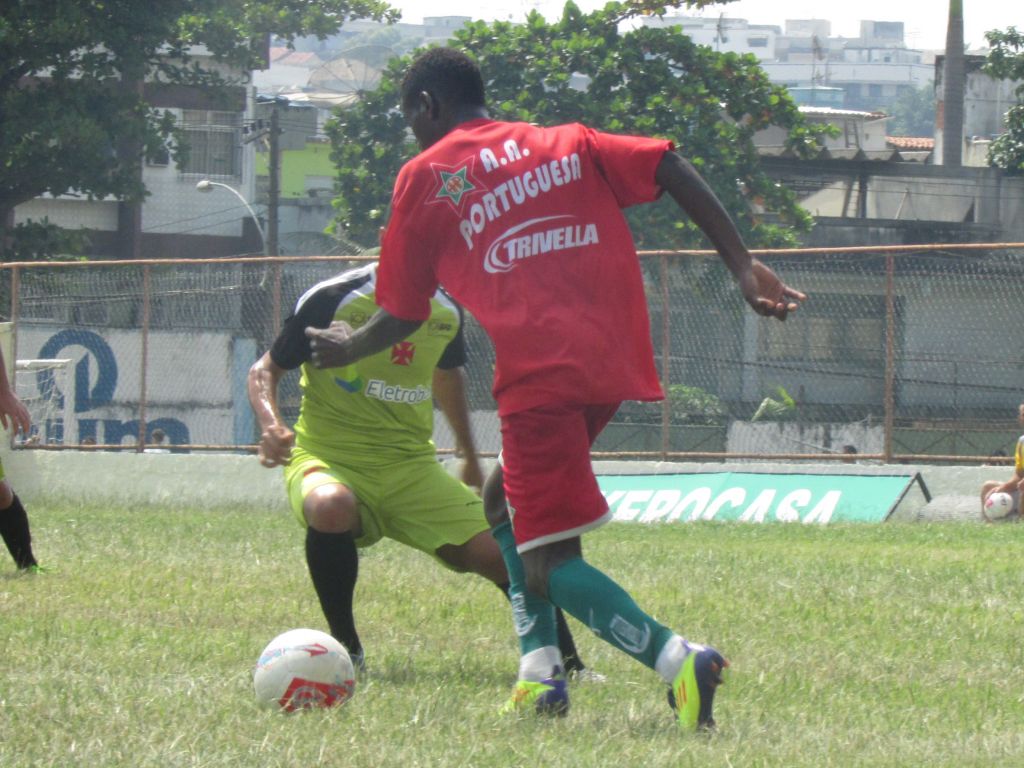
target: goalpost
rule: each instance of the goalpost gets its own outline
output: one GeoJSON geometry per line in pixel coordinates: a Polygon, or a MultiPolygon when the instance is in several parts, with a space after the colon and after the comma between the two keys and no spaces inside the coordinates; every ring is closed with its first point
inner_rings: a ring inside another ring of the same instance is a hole
{"type": "Polygon", "coordinates": [[[28,444],[64,444],[66,431],[70,436],[72,400],[70,384],[71,359],[54,359],[16,360],[14,382],[15,392],[28,409],[32,420],[31,434],[26,438],[18,438],[28,444]]]}

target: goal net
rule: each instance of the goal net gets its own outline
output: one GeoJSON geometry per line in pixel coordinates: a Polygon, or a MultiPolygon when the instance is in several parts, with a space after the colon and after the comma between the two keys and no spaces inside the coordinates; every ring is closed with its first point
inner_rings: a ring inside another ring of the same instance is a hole
{"type": "Polygon", "coordinates": [[[16,361],[15,370],[15,391],[30,413],[32,424],[30,435],[26,438],[19,435],[19,442],[34,444],[64,444],[66,431],[70,435],[72,401],[69,385],[72,359],[32,359],[16,361]]]}

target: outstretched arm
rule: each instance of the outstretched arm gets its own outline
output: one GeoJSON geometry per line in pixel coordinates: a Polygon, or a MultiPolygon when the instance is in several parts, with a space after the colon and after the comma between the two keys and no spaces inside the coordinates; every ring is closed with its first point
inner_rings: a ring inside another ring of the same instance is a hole
{"type": "Polygon", "coordinates": [[[1020,491],[1024,491],[1024,475],[1021,471],[1015,470],[1013,477],[1009,480],[993,489],[993,492],[997,492],[1010,493],[1020,491]]]}
{"type": "Polygon", "coordinates": [[[365,325],[354,331],[347,323],[338,321],[325,328],[307,327],[305,331],[312,352],[311,363],[319,369],[347,366],[363,358],[381,351],[406,338],[422,325],[422,321],[402,320],[380,308],[365,325]]]}
{"type": "Polygon", "coordinates": [[[436,368],[433,377],[433,392],[435,400],[446,418],[455,436],[458,449],[464,461],[460,480],[480,493],[484,480],[477,455],[470,422],[468,402],[465,391],[464,370],[460,367],[448,369],[436,368]]]}
{"type": "Polygon", "coordinates": [[[772,270],[758,260],[751,257],[733,221],[718,198],[692,165],[678,154],[670,151],[665,153],[656,171],[655,180],[706,234],[724,262],[736,278],[746,301],[759,314],[785,320],[788,313],[796,310],[800,301],[806,300],[806,295],[782,283],[772,270]]]}
{"type": "Polygon", "coordinates": [[[258,451],[258,457],[262,465],[269,468],[288,463],[295,438],[294,432],[284,423],[279,410],[277,396],[279,383],[286,370],[273,362],[268,351],[249,370],[247,386],[249,400],[258,421],[261,433],[258,451]]]}
{"type": "Polygon", "coordinates": [[[16,432],[20,429],[24,435],[28,435],[31,427],[31,418],[27,409],[10,385],[2,352],[0,352],[0,421],[5,429],[11,428],[16,432]]]}

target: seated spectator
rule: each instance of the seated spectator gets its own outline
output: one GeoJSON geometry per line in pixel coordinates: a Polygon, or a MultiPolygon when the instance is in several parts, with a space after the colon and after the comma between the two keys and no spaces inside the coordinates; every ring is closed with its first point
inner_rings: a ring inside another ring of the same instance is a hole
{"type": "MultiPolygon", "coordinates": [[[[996,492],[1009,493],[1013,499],[1015,514],[1019,516],[1019,505],[1020,493],[1024,488],[1024,434],[1017,441],[1015,449],[1014,474],[1010,479],[1004,482],[993,480],[987,481],[982,485],[980,495],[983,519],[989,519],[984,515],[985,503],[989,495],[996,492]]],[[[1024,402],[1018,406],[1018,423],[1024,429],[1024,402]]]]}
{"type": "Polygon", "coordinates": [[[165,454],[170,452],[166,445],[166,434],[162,429],[157,428],[151,431],[149,445],[142,451],[146,453],[165,454]]]}

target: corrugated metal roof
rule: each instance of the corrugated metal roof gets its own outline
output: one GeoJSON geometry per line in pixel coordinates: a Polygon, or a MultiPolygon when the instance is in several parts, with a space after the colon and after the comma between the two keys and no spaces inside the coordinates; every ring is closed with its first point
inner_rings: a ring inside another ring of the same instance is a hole
{"type": "Polygon", "coordinates": [[[811,116],[836,117],[860,117],[866,119],[873,120],[884,119],[888,117],[884,112],[873,112],[839,109],[827,107],[813,106],[802,106],[798,107],[800,114],[811,116]]]}

